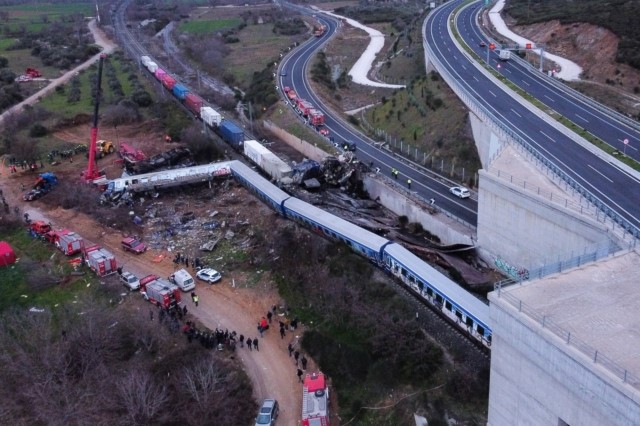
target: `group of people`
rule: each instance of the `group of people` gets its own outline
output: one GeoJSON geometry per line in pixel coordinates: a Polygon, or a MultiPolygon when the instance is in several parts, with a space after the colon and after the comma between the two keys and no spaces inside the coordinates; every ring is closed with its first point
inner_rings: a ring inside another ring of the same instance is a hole
{"type": "Polygon", "coordinates": [[[18,161],[14,158],[9,158],[9,168],[11,173],[17,173],[17,166],[23,171],[35,171],[40,168],[44,168],[44,163],[40,160],[39,167],[36,160],[32,160],[28,162],[28,160],[18,161]]]}
{"type": "MultiPolygon", "coordinates": [[[[213,331],[202,331],[196,328],[196,327],[191,321],[187,321],[183,327],[183,333],[187,336],[188,343],[192,343],[194,339],[199,342],[205,349],[216,349],[221,351],[225,349],[235,350],[237,343],[239,339],[241,347],[243,344],[244,336],[240,335],[238,340],[236,331],[222,330],[217,328],[213,331]]],[[[252,339],[247,339],[247,346],[251,340],[252,339]]]]}
{"type": "MultiPolygon", "coordinates": [[[[178,252],[175,256],[173,260],[174,265],[174,269],[177,269],[178,266],[182,264],[183,265],[187,268],[189,268],[190,263],[188,257],[178,252]]],[[[191,263],[191,264],[195,270],[197,270],[202,266],[201,261],[197,256],[191,263]]]]}

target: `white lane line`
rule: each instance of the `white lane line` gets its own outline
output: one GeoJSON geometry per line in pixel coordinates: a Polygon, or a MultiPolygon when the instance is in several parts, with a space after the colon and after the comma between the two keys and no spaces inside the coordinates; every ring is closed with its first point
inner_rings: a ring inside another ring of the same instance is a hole
{"type": "Polygon", "coordinates": [[[505,68],[506,73],[507,72],[512,73],[510,70],[505,68]]]}
{"type": "Polygon", "coordinates": [[[542,134],[550,140],[555,143],[556,141],[548,135],[545,133],[541,131],[539,132],[542,134]]]}
{"type": "Polygon", "coordinates": [[[612,180],[593,167],[594,166],[588,165],[588,167],[595,171],[595,172],[599,174],[610,182],[613,183],[613,180],[612,180]]]}
{"type": "Polygon", "coordinates": [[[479,82],[479,80],[474,74],[473,78],[477,81],[479,82]]]}
{"type": "Polygon", "coordinates": [[[510,110],[519,117],[522,118],[522,116],[513,109],[510,110]]]}
{"type": "Polygon", "coordinates": [[[575,114],[575,116],[585,121],[585,122],[589,122],[588,120],[581,116],[577,114],[575,114]]]}
{"type": "Polygon", "coordinates": [[[460,66],[465,70],[467,70],[467,68],[463,65],[460,66]]]}
{"type": "Polygon", "coordinates": [[[497,95],[490,90],[489,89],[489,93],[495,97],[497,98],[497,95]]]}
{"type": "Polygon", "coordinates": [[[543,96],[548,99],[552,102],[555,102],[555,100],[550,97],[546,95],[543,96]]]}
{"type": "MultiPolygon", "coordinates": [[[[637,151],[638,149],[631,145],[632,144],[627,144],[626,148],[629,148],[637,151]]],[[[618,139],[618,142],[623,143],[624,143],[624,141],[620,139],[618,139]]]]}
{"type": "Polygon", "coordinates": [[[530,86],[530,85],[527,81],[523,79],[522,81],[525,85],[530,86]]]}

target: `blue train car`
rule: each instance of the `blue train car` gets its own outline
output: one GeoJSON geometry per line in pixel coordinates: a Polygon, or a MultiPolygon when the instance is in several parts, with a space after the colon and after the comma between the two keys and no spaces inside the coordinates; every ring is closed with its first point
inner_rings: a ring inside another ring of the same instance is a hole
{"type": "Polygon", "coordinates": [[[179,100],[183,101],[185,98],[190,92],[183,84],[179,83],[178,83],[173,86],[172,92],[179,100]]]}
{"type": "Polygon", "coordinates": [[[224,141],[230,144],[236,149],[241,150],[244,140],[244,131],[233,122],[234,121],[224,119],[217,129],[217,131],[220,135],[224,141]]]}
{"type": "Polygon", "coordinates": [[[461,328],[465,328],[475,339],[481,341],[486,347],[491,345],[491,333],[489,311],[489,306],[483,302],[402,246],[394,242],[384,247],[384,265],[389,271],[443,312],[446,316],[457,323],[461,328]]]}
{"type": "Polygon", "coordinates": [[[346,244],[357,253],[373,261],[378,264],[381,264],[383,255],[382,249],[390,242],[386,239],[378,235],[363,229],[345,220],[327,212],[301,200],[291,197],[284,202],[285,213],[288,218],[308,228],[326,238],[336,241],[340,241],[346,244]]]}
{"type": "Polygon", "coordinates": [[[230,164],[232,175],[261,199],[283,216],[285,215],[283,204],[291,196],[274,185],[261,176],[246,165],[238,161],[232,161],[230,164]]]}

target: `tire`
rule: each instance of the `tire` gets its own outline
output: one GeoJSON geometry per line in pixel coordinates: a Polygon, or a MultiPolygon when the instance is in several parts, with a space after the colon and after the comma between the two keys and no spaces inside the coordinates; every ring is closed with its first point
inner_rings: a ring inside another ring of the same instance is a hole
{"type": "Polygon", "coordinates": [[[112,146],[110,146],[108,150],[108,154],[109,152],[110,154],[114,152],[114,147],[112,146]]]}

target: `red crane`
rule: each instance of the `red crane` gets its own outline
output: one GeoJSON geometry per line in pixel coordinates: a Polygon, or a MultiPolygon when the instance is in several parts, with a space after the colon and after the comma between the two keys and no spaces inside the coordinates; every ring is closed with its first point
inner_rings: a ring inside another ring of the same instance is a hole
{"type": "Polygon", "coordinates": [[[84,174],[84,178],[87,182],[91,182],[101,176],[96,166],[96,146],[98,134],[98,116],[100,99],[103,64],[106,54],[101,54],[99,60],[98,71],[98,75],[96,89],[93,124],[91,130],[91,140],[89,150],[89,156],[87,168],[84,174]]]}

